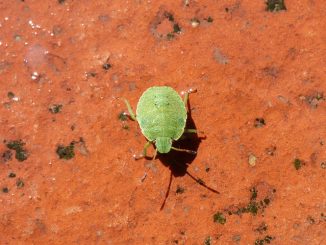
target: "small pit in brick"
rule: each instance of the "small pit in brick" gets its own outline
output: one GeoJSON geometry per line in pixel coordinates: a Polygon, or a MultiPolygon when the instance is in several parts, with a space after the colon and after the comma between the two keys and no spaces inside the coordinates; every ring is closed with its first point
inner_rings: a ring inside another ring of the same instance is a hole
{"type": "Polygon", "coordinates": [[[286,10],[286,6],[285,5],[284,0],[266,0],[266,11],[274,12],[283,11],[281,10],[286,10]]]}
{"type": "Polygon", "coordinates": [[[10,161],[12,158],[12,152],[9,150],[7,150],[3,152],[1,156],[2,163],[3,161],[4,163],[10,161]]]}
{"type": "Polygon", "coordinates": [[[151,33],[157,38],[159,39],[172,40],[178,35],[181,33],[181,29],[180,25],[176,22],[175,18],[172,13],[161,8],[151,23],[150,26],[151,33]]]}
{"type": "Polygon", "coordinates": [[[254,127],[259,128],[264,127],[266,124],[264,118],[256,118],[254,122],[254,127]]]}

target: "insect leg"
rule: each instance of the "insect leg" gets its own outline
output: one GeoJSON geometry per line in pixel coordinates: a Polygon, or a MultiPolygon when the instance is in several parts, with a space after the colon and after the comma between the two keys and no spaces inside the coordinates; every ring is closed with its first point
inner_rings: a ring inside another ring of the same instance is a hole
{"type": "Polygon", "coordinates": [[[152,160],[156,160],[155,159],[157,155],[157,149],[155,149],[155,152],[153,157],[152,160]]]}
{"type": "Polygon", "coordinates": [[[177,148],[173,147],[170,148],[176,151],[186,152],[190,154],[194,154],[193,155],[197,154],[197,152],[192,150],[184,149],[177,148]]]}
{"type": "Polygon", "coordinates": [[[203,131],[199,131],[196,129],[186,129],[185,128],[184,133],[189,133],[198,134],[200,138],[206,138],[206,136],[204,132],[203,131]]]}
{"type": "Polygon", "coordinates": [[[190,93],[194,93],[198,91],[195,89],[189,89],[188,91],[184,92],[181,93],[184,94],[184,99],[183,102],[184,100],[184,105],[187,107],[189,96],[190,93]]]}
{"type": "Polygon", "coordinates": [[[134,155],[135,160],[139,160],[139,159],[148,157],[147,155],[147,151],[148,147],[153,143],[149,141],[148,140],[144,146],[143,151],[143,153],[137,156],[138,155],[134,155]]]}
{"type": "Polygon", "coordinates": [[[194,180],[200,185],[213,192],[217,194],[220,194],[220,192],[206,185],[204,181],[200,179],[195,177],[187,171],[186,170],[186,174],[192,178],[194,180]]]}
{"type": "Polygon", "coordinates": [[[124,101],[126,105],[130,116],[132,120],[136,121],[136,117],[131,107],[129,102],[127,101],[129,100],[124,99],[124,101]]]}
{"type": "Polygon", "coordinates": [[[165,197],[160,209],[161,210],[163,210],[164,207],[167,199],[168,198],[171,187],[171,186],[173,175],[172,170],[170,173],[170,177],[169,182],[168,189],[167,189],[165,197]]]}
{"type": "Polygon", "coordinates": [[[199,132],[195,129],[186,129],[185,128],[184,133],[195,133],[195,134],[199,132]]]}

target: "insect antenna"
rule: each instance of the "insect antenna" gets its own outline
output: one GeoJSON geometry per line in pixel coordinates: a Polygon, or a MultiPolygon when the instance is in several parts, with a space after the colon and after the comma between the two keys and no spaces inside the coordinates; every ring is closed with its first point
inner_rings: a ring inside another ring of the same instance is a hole
{"type": "Polygon", "coordinates": [[[200,185],[213,192],[217,194],[220,194],[220,192],[206,185],[204,181],[202,179],[194,177],[193,175],[188,172],[188,170],[186,170],[186,174],[190,177],[200,185]]]}
{"type": "MultiPolygon", "coordinates": [[[[211,187],[207,186],[203,180],[199,178],[197,178],[191,174],[189,172],[187,169],[184,169],[184,173],[188,175],[190,177],[196,182],[200,185],[213,192],[213,193],[220,194],[220,192],[211,187]]],[[[174,163],[180,167],[182,167],[182,164],[177,161],[174,161],[174,163]]]]}
{"type": "Polygon", "coordinates": [[[170,172],[170,177],[168,187],[166,192],[165,197],[161,206],[160,209],[161,210],[164,208],[166,201],[169,195],[170,190],[172,182],[173,175],[171,170],[170,172]]]}

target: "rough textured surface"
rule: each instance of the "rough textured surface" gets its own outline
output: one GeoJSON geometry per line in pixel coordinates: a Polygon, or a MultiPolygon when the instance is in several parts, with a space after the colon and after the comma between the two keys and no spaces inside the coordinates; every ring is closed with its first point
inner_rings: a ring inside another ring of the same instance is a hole
{"type": "Polygon", "coordinates": [[[325,244],[326,201],[325,186],[326,151],[325,62],[325,8],[323,0],[286,0],[286,11],[268,12],[264,1],[239,0],[167,1],[130,1],[14,0],[0,2],[0,187],[0,244],[256,244],[325,244]],[[125,119],[121,111],[127,111],[120,97],[127,97],[134,108],[143,90],[154,85],[168,85],[179,91],[197,87],[198,92],[190,97],[192,123],[206,134],[206,139],[192,139],[181,141],[199,152],[195,158],[173,153],[170,157],[161,157],[154,162],[146,160],[134,161],[132,155],[140,152],[145,142],[136,123],[125,119]],[[174,177],[164,209],[159,210],[165,196],[171,170],[174,177]],[[204,181],[208,186],[219,191],[219,196],[198,184],[204,181]],[[186,169],[196,178],[198,183],[186,173],[186,169]]]}

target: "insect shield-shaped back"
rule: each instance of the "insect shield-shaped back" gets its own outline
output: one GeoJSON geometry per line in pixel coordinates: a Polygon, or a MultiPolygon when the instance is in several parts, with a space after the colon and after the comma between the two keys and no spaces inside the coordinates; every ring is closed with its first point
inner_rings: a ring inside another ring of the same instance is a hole
{"type": "Polygon", "coordinates": [[[136,112],[137,120],[144,135],[150,142],[156,142],[156,146],[159,153],[167,153],[171,150],[172,144],[172,140],[178,140],[181,136],[183,134],[187,118],[187,112],[184,104],[178,93],[170,87],[163,86],[161,87],[152,87],[146,90],[141,97],[138,103],[136,112]]]}

